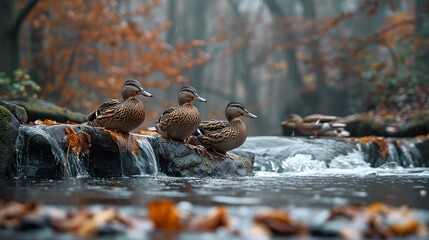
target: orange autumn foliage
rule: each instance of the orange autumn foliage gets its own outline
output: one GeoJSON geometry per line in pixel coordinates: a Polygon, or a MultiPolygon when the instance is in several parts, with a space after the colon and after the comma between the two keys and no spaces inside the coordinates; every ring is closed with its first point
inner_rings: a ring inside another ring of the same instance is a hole
{"type": "Polygon", "coordinates": [[[58,123],[56,121],[48,119],[46,119],[42,121],[39,119],[33,122],[30,122],[29,125],[57,125],[58,123]]]}
{"type": "Polygon", "coordinates": [[[205,215],[201,216],[191,216],[185,213],[180,212],[172,201],[163,199],[162,199],[149,202],[147,208],[149,217],[152,221],[157,229],[172,231],[214,231],[220,227],[230,227],[230,220],[225,206],[215,207],[205,215]]]}
{"type": "MultiPolygon", "coordinates": [[[[172,24],[168,21],[155,21],[151,12],[162,4],[160,0],[145,1],[134,6],[131,1],[106,0],[102,1],[88,1],[84,0],[66,1],[45,0],[40,2],[31,12],[26,21],[30,25],[37,37],[40,44],[32,47],[36,50],[23,61],[23,67],[39,70],[38,79],[42,89],[41,95],[55,100],[58,105],[78,109],[93,109],[100,104],[99,97],[117,98],[119,90],[122,86],[125,79],[131,77],[137,79],[146,87],[162,88],[166,89],[171,83],[185,83],[189,80],[183,75],[183,71],[191,69],[197,65],[205,64],[211,57],[201,49],[205,46],[220,41],[222,37],[215,37],[205,40],[198,39],[187,43],[180,43],[175,47],[163,41],[163,34],[172,24]],[[148,80],[152,76],[156,75],[157,79],[148,80]]],[[[23,40],[31,38],[28,36],[23,40]]]]}
{"type": "Polygon", "coordinates": [[[295,221],[290,217],[288,212],[286,211],[275,209],[271,209],[273,210],[268,210],[260,212],[255,216],[254,221],[257,226],[264,226],[270,235],[274,234],[284,236],[298,236],[307,235],[308,231],[307,226],[295,221]]]}
{"type": "Polygon", "coordinates": [[[177,231],[182,230],[183,226],[181,222],[181,217],[179,212],[174,203],[168,200],[157,200],[149,203],[147,207],[149,217],[152,221],[157,229],[170,230],[177,231]]]}
{"type": "Polygon", "coordinates": [[[66,136],[69,146],[72,150],[73,151],[75,156],[77,156],[81,153],[85,154],[89,154],[90,150],[89,149],[91,146],[91,138],[89,134],[83,131],[79,133],[78,133],[71,127],[69,127],[64,129],[66,134],[66,136]]]}
{"type": "Polygon", "coordinates": [[[364,143],[374,143],[378,145],[379,149],[379,154],[381,158],[386,159],[389,149],[389,147],[387,143],[383,137],[371,136],[366,136],[368,137],[363,137],[358,139],[359,142],[364,143]]]}

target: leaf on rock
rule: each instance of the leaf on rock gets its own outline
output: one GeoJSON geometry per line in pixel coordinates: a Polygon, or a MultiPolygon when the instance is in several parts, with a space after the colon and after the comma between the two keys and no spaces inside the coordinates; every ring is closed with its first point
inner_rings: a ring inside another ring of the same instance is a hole
{"type": "Polygon", "coordinates": [[[69,149],[70,147],[73,151],[75,156],[77,156],[81,153],[85,154],[89,154],[90,150],[89,149],[91,146],[91,138],[89,134],[81,130],[78,134],[72,127],[67,127],[69,128],[65,128],[66,137],[69,144],[69,149]]]}
{"type": "Polygon", "coordinates": [[[156,135],[159,134],[155,131],[141,130],[140,129],[137,133],[137,134],[146,135],[156,135]]]}
{"type": "Polygon", "coordinates": [[[181,218],[179,210],[176,207],[174,203],[168,200],[156,200],[148,203],[148,209],[149,217],[152,221],[157,229],[160,229],[174,231],[178,231],[183,229],[183,226],[181,222],[181,218]]]}
{"type": "Polygon", "coordinates": [[[128,134],[124,134],[113,130],[107,130],[107,129],[103,131],[106,131],[110,135],[112,139],[117,145],[120,151],[123,149],[129,149],[134,155],[138,155],[140,150],[138,142],[135,140],[134,136],[128,134]]]}
{"type": "Polygon", "coordinates": [[[383,137],[370,136],[366,136],[359,139],[359,142],[364,143],[374,143],[378,145],[379,149],[379,156],[384,159],[386,159],[389,149],[389,147],[387,143],[383,137]]]}
{"type": "Polygon", "coordinates": [[[46,119],[43,121],[42,121],[39,119],[33,122],[30,122],[29,125],[56,125],[59,124],[55,121],[54,120],[46,119]]]}

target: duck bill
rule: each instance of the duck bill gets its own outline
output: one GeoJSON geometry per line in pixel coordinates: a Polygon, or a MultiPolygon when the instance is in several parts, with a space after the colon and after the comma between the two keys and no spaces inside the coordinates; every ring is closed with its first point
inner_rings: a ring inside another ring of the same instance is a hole
{"type": "Polygon", "coordinates": [[[196,97],[195,100],[201,102],[207,102],[207,100],[201,97],[197,94],[196,93],[196,97]]]}
{"type": "Polygon", "coordinates": [[[152,97],[154,96],[150,93],[146,91],[142,88],[140,88],[140,94],[147,97],[152,97]]]}
{"type": "Polygon", "coordinates": [[[246,111],[244,115],[245,116],[247,117],[256,119],[257,117],[257,116],[247,111],[246,111]]]}

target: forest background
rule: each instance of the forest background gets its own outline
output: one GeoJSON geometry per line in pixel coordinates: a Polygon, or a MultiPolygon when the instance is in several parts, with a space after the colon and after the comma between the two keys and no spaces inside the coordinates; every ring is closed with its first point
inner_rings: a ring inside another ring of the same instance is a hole
{"type": "Polygon", "coordinates": [[[98,0],[94,1],[78,0],[68,1],[46,0],[0,0],[0,95],[10,99],[29,99],[36,97],[75,111],[88,113],[110,98],[118,98],[125,79],[136,78],[156,98],[146,99],[147,118],[142,127],[152,126],[164,108],[177,104],[177,93],[183,85],[192,85],[208,100],[208,104],[197,104],[203,119],[224,119],[224,109],[229,101],[239,101],[260,118],[248,122],[251,135],[281,135],[280,121],[291,113],[301,114],[322,113],[343,116],[359,113],[406,115],[429,109],[429,0],[216,0],[98,0]]]}

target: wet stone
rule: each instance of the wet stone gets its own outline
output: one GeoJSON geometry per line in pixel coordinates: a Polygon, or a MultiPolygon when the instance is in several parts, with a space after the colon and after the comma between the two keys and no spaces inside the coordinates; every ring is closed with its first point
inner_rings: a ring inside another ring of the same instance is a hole
{"type": "Polygon", "coordinates": [[[9,110],[2,106],[0,106],[0,178],[4,178],[7,173],[8,166],[10,166],[14,153],[14,149],[15,141],[17,137],[18,133],[19,123],[18,121],[9,110]]]}
{"type": "Polygon", "coordinates": [[[115,177],[141,175],[152,175],[157,173],[158,171],[170,176],[187,177],[221,177],[252,176],[252,161],[246,158],[235,155],[215,161],[198,154],[196,150],[189,148],[182,143],[162,139],[157,137],[131,134],[121,134],[83,125],[58,124],[60,125],[22,125],[19,129],[19,133],[16,143],[16,158],[9,165],[8,177],[29,178],[43,178],[56,179],[66,177],[115,177]],[[73,133],[68,136],[67,131],[73,133]]]}

